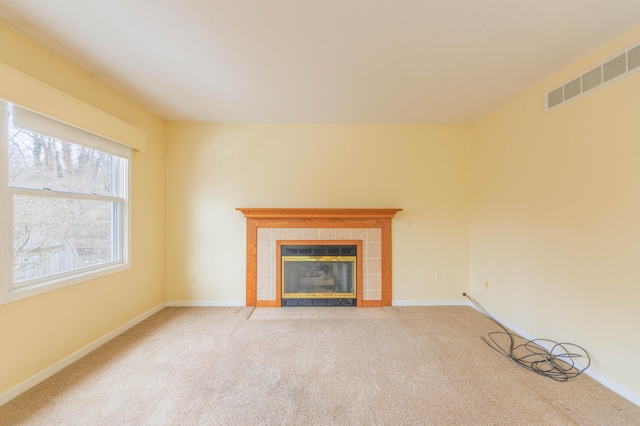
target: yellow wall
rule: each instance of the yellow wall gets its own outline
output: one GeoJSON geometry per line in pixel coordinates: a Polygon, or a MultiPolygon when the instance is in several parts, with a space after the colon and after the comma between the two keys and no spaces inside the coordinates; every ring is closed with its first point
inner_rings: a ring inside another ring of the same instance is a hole
{"type": "Polygon", "coordinates": [[[0,394],[56,363],[74,352],[165,301],[164,242],[165,217],[164,212],[165,197],[164,193],[165,167],[164,122],[138,105],[80,69],[52,53],[46,49],[0,22],[0,61],[68,94],[96,107],[147,132],[146,153],[134,152],[132,163],[132,243],[131,248],[132,268],[126,271],[0,306],[0,394]]]}
{"type": "Polygon", "coordinates": [[[234,208],[242,207],[404,208],[393,221],[393,299],[417,302],[459,301],[468,284],[468,178],[469,126],[402,125],[231,124],[168,123],[167,128],[168,157],[167,172],[167,301],[245,301],[245,218],[234,208]],[[435,284],[436,273],[442,274],[443,283],[435,284]],[[197,283],[190,281],[193,275],[197,275],[197,283]],[[406,220],[411,220],[411,228],[407,228],[406,220]]]}
{"type": "Polygon", "coordinates": [[[638,260],[640,253],[640,143],[640,72],[547,113],[543,111],[543,93],[640,40],[640,27],[635,28],[471,125],[332,125],[167,123],[127,98],[41,46],[0,23],[0,61],[147,131],[147,152],[134,154],[132,177],[132,270],[0,306],[0,390],[0,394],[164,301],[242,303],[245,297],[245,220],[235,207],[277,207],[404,208],[394,219],[393,300],[411,303],[461,301],[460,292],[469,290],[496,315],[532,335],[576,342],[588,348],[594,357],[593,369],[638,395],[640,391],[640,373],[633,364],[640,349],[636,328],[640,315],[636,305],[640,295],[638,260]],[[442,274],[442,284],[435,283],[435,274],[442,274]],[[484,281],[490,281],[491,290],[484,290],[484,281]]]}
{"type": "Polygon", "coordinates": [[[640,41],[640,26],[637,26],[488,115],[474,124],[471,161],[471,239],[470,292],[500,318],[534,336],[578,343],[590,351],[594,359],[593,370],[640,396],[640,370],[637,365],[640,342],[638,336],[640,287],[640,73],[636,73],[548,112],[543,111],[544,92],[554,88],[640,41]],[[483,287],[486,280],[490,282],[489,292],[483,287]]]}

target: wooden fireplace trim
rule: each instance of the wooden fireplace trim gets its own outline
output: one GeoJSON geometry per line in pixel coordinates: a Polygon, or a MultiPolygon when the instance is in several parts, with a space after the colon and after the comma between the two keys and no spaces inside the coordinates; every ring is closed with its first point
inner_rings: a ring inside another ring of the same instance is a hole
{"type": "Polygon", "coordinates": [[[294,208],[290,209],[274,208],[236,208],[241,211],[246,218],[265,219],[392,219],[396,213],[403,209],[341,209],[319,208],[294,208]]]}
{"type": "Polygon", "coordinates": [[[361,300],[361,306],[367,307],[376,306],[390,306],[392,301],[392,252],[391,248],[392,238],[392,231],[391,220],[396,213],[403,209],[309,209],[297,208],[293,209],[271,208],[236,208],[243,213],[246,219],[246,306],[260,306],[279,307],[278,300],[270,301],[257,301],[257,228],[381,228],[381,277],[382,283],[381,300],[361,300]]]}

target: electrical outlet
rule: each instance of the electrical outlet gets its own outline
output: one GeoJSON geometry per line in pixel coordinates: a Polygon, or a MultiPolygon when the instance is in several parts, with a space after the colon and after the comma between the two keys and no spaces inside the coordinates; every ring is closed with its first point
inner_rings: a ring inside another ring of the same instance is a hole
{"type": "Polygon", "coordinates": [[[408,229],[412,228],[412,224],[411,219],[410,221],[409,219],[405,221],[405,225],[406,229],[408,229]]]}
{"type": "Polygon", "coordinates": [[[442,274],[438,273],[435,278],[436,278],[436,283],[441,284],[442,282],[442,274]]]}
{"type": "Polygon", "coordinates": [[[197,284],[197,275],[192,275],[190,280],[191,284],[197,284]]]}
{"type": "Polygon", "coordinates": [[[490,290],[490,283],[491,282],[487,281],[485,283],[485,288],[486,290],[490,290]]]}

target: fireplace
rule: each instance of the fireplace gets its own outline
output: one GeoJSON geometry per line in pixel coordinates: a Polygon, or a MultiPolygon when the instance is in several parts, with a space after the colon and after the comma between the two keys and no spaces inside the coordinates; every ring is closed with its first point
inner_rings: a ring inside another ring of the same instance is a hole
{"type": "Polygon", "coordinates": [[[392,252],[391,248],[392,236],[391,221],[395,214],[402,209],[371,209],[279,208],[238,208],[246,218],[246,306],[282,307],[281,274],[282,265],[280,244],[296,245],[296,240],[302,240],[302,244],[318,243],[337,245],[357,245],[356,276],[355,288],[357,305],[363,307],[390,306],[392,299],[392,252]]]}
{"type": "Polygon", "coordinates": [[[306,244],[280,245],[281,271],[281,279],[280,286],[282,306],[357,306],[357,245],[306,244]]]}

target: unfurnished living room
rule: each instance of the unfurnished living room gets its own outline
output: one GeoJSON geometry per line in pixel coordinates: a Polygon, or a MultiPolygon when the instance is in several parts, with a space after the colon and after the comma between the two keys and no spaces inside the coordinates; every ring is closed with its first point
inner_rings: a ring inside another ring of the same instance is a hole
{"type": "Polygon", "coordinates": [[[332,425],[640,424],[640,308],[640,4],[637,0],[528,2],[451,0],[348,1],[140,0],[0,0],[0,419],[1,425],[332,425]]]}

